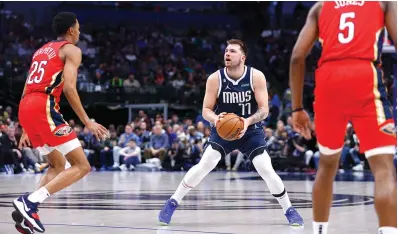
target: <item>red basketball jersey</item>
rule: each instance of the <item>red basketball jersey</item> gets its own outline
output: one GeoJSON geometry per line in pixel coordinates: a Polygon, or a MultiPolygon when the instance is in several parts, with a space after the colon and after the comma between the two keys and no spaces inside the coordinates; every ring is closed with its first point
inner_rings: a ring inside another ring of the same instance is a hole
{"type": "Polygon", "coordinates": [[[60,48],[66,44],[70,43],[66,41],[53,41],[46,44],[36,51],[33,56],[31,66],[29,71],[27,80],[25,86],[25,95],[32,93],[42,93],[50,95],[54,97],[57,104],[63,89],[63,74],[64,62],[58,57],[60,48]]]}
{"type": "Polygon", "coordinates": [[[319,33],[319,40],[322,45],[322,55],[318,64],[319,66],[328,61],[333,61],[349,59],[358,59],[371,61],[379,63],[383,44],[384,28],[384,13],[379,1],[325,1],[322,8],[318,21],[319,33]]]}

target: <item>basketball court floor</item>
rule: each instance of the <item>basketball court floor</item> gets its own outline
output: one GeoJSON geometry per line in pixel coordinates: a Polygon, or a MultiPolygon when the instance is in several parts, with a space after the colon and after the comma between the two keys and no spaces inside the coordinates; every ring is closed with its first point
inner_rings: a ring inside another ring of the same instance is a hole
{"type": "MultiPolygon", "coordinates": [[[[175,190],[185,173],[153,172],[92,172],[80,182],[48,199],[40,208],[39,214],[46,228],[46,233],[63,234],[115,233],[120,234],[128,233],[177,234],[187,233],[230,234],[255,234],[260,233],[285,234],[312,233],[311,192],[314,174],[280,174],[285,183],[292,202],[298,209],[306,222],[304,228],[290,228],[277,201],[270,195],[264,181],[255,173],[237,173],[213,172],[195,189],[190,192],[176,211],[170,226],[164,227],[158,225],[157,216],[165,201],[175,190]]],[[[332,210],[329,233],[334,234],[348,233],[352,234],[377,233],[377,220],[373,206],[373,180],[371,174],[359,172],[338,174],[335,184],[334,206],[332,210]]],[[[0,234],[19,233],[15,230],[11,214],[13,210],[11,202],[20,194],[32,190],[39,181],[40,175],[10,175],[0,174],[0,234]]]]}

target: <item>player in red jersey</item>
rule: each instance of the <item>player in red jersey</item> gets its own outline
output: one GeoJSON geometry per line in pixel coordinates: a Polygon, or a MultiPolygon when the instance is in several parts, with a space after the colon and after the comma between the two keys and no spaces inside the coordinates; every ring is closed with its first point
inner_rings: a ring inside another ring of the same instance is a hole
{"type": "Polygon", "coordinates": [[[313,189],[314,234],[327,234],[328,219],[333,193],[333,183],[338,167],[346,126],[349,120],[353,125],[360,140],[360,150],[365,153],[375,178],[375,206],[379,221],[379,233],[388,234],[397,233],[397,191],[396,176],[393,164],[393,155],[396,149],[396,134],[392,117],[391,106],[387,99],[386,90],[382,81],[382,72],[380,68],[380,60],[384,27],[386,27],[396,46],[397,23],[396,18],[396,2],[354,1],[327,1],[316,3],[309,13],[307,21],[298,38],[292,54],[290,66],[290,82],[292,94],[293,122],[294,128],[304,136],[310,139],[310,120],[307,112],[303,109],[302,98],[305,64],[305,59],[318,37],[323,48],[322,53],[315,76],[316,82],[314,107],[316,132],[321,154],[319,169],[317,173],[313,189]]]}
{"type": "Polygon", "coordinates": [[[20,147],[30,143],[42,153],[47,155],[51,166],[41,180],[36,191],[30,194],[23,195],[12,202],[15,208],[31,226],[35,231],[44,232],[45,230],[37,214],[37,208],[46,198],[78,181],[90,172],[90,167],[82,148],[73,130],[63,118],[59,110],[59,101],[62,90],[76,114],[85,126],[99,139],[105,138],[108,134],[107,129],[100,125],[90,120],[83,108],[76,89],[77,72],[81,62],[82,54],[80,49],[75,46],[79,38],[79,24],[74,13],[63,12],[56,15],[53,20],[53,28],[58,37],[56,41],[49,42],[35,52],[33,56],[31,65],[21,101],[19,107],[19,114],[20,122],[24,130],[20,143],[20,147]],[[66,159],[71,164],[71,168],[65,169],[66,159]]]}

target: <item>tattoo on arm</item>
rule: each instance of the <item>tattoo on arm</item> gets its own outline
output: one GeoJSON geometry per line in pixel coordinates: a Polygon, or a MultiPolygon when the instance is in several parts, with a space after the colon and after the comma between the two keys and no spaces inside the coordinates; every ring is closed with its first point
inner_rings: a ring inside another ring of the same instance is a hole
{"type": "Polygon", "coordinates": [[[249,117],[250,122],[249,120],[250,125],[255,124],[261,121],[267,117],[268,115],[268,110],[267,110],[263,107],[262,107],[258,109],[256,113],[249,117]]]}

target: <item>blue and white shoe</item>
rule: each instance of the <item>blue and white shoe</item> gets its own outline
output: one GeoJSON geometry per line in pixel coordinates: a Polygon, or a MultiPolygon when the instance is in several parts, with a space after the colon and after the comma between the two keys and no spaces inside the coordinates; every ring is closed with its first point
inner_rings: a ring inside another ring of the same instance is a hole
{"type": "Polygon", "coordinates": [[[297,211],[292,205],[286,212],[285,216],[287,217],[290,226],[304,226],[304,222],[302,218],[297,211]]]}
{"type": "Polygon", "coordinates": [[[172,215],[178,206],[178,204],[176,200],[174,199],[171,199],[167,200],[163,208],[160,212],[158,217],[158,221],[163,225],[167,225],[170,223],[172,215]]]}
{"type": "Polygon", "coordinates": [[[16,230],[21,233],[24,234],[33,234],[34,232],[34,230],[29,222],[27,222],[19,212],[15,210],[15,211],[12,212],[12,217],[16,224],[15,225],[16,230]]]}
{"type": "Polygon", "coordinates": [[[38,213],[38,207],[39,203],[34,203],[29,201],[28,198],[29,194],[26,194],[19,197],[13,201],[13,206],[33,228],[35,230],[38,232],[43,233],[45,232],[45,229],[41,222],[39,217],[37,213],[38,213]]]}

